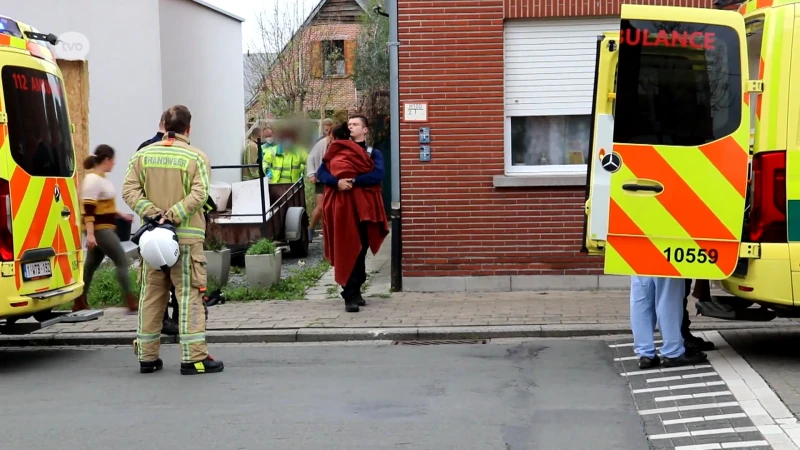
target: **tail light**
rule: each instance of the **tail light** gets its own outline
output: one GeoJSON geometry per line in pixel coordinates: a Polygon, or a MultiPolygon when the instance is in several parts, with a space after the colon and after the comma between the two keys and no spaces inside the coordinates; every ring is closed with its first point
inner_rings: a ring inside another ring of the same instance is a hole
{"type": "Polygon", "coordinates": [[[787,243],[786,196],[786,151],[780,151],[757,153],[753,158],[752,165],[753,169],[752,180],[752,204],[749,223],[750,238],[751,242],[772,243],[787,243]]]}

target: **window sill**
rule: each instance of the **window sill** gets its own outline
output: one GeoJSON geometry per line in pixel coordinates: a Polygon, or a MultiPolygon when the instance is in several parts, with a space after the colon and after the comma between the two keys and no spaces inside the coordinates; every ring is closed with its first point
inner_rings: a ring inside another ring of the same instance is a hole
{"type": "Polygon", "coordinates": [[[494,176],[493,181],[494,188],[529,187],[564,186],[568,187],[579,186],[584,187],[586,184],[586,174],[568,174],[542,174],[518,175],[514,176],[502,175],[494,176]]]}

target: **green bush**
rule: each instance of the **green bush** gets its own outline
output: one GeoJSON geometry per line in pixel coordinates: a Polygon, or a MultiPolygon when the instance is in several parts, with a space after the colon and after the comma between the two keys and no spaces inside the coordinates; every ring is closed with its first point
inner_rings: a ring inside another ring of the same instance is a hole
{"type": "Polygon", "coordinates": [[[222,293],[227,301],[241,302],[265,300],[300,300],[304,299],[306,290],[314,286],[322,276],[330,267],[327,261],[322,261],[314,265],[302,267],[290,270],[290,275],[267,288],[253,288],[238,286],[226,286],[222,288],[222,293]]]}
{"type": "Polygon", "coordinates": [[[246,255],[264,255],[275,254],[277,250],[277,246],[272,241],[265,238],[262,238],[250,246],[247,250],[246,255]]]}
{"type": "MultiPolygon", "coordinates": [[[[124,304],[123,295],[116,276],[116,269],[112,263],[104,263],[95,271],[87,299],[92,308],[97,308],[116,307],[124,304]]],[[[129,274],[131,286],[134,294],[138,300],[141,290],[141,285],[138,279],[138,269],[129,269],[129,274]]]]}

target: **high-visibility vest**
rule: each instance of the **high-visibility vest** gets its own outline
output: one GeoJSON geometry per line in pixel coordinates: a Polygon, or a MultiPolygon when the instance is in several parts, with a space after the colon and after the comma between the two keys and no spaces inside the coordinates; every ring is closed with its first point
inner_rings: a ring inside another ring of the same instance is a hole
{"type": "Polygon", "coordinates": [[[294,183],[304,175],[307,158],[308,156],[306,151],[298,146],[293,147],[290,152],[284,152],[283,147],[279,144],[264,150],[263,163],[263,169],[270,183],[276,184],[281,183],[294,183]]]}

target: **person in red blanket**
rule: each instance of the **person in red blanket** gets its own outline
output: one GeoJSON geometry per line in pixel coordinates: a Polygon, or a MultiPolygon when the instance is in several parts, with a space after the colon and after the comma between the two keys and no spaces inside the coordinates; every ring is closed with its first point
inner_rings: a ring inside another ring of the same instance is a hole
{"type": "Polygon", "coordinates": [[[335,281],[343,288],[342,294],[347,312],[358,312],[366,303],[361,294],[361,288],[367,279],[365,261],[368,249],[375,255],[389,232],[388,222],[383,202],[381,186],[384,174],[383,156],[379,150],[367,146],[368,119],[357,114],[333,131],[333,139],[317,172],[318,181],[325,185],[323,197],[323,236],[325,257],[334,268],[335,281]]]}

